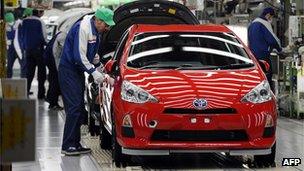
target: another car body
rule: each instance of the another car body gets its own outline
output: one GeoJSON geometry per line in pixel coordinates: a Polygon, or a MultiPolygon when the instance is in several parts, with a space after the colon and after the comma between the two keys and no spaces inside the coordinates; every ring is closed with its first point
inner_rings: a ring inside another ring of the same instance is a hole
{"type": "MultiPolygon", "coordinates": [[[[168,155],[172,153],[205,152],[226,152],[232,155],[253,155],[262,163],[269,162],[271,165],[274,161],[275,147],[275,132],[277,116],[276,102],[263,71],[256,59],[249,50],[234,33],[225,26],[215,25],[140,25],[135,24],[124,33],[118,45],[113,58],[105,65],[105,69],[114,81],[114,85],[105,82],[101,90],[102,101],[101,105],[103,134],[111,134],[112,148],[114,161],[119,163],[126,159],[128,155],[168,155]]],[[[105,141],[109,136],[103,135],[105,141]]]]}
{"type": "Polygon", "coordinates": [[[76,8],[78,9],[69,10],[62,12],[55,12],[48,15],[43,16],[42,18],[46,24],[47,38],[48,41],[52,39],[52,38],[56,33],[60,31],[66,34],[67,34],[70,29],[74,23],[84,16],[86,14],[94,12],[91,9],[87,8],[76,8]]]}

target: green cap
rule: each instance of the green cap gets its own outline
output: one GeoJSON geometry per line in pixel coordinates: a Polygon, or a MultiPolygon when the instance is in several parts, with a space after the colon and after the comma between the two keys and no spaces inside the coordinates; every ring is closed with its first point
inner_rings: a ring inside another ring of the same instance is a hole
{"type": "Polygon", "coordinates": [[[31,8],[26,8],[23,12],[23,16],[25,17],[32,16],[33,12],[33,9],[31,8]]]}
{"type": "Polygon", "coordinates": [[[114,12],[111,10],[107,8],[98,8],[95,13],[95,17],[103,21],[108,25],[111,26],[115,25],[115,22],[113,20],[114,12]]]}
{"type": "Polygon", "coordinates": [[[13,13],[9,12],[5,14],[5,21],[9,23],[13,23],[15,21],[15,17],[14,17],[13,13]]]}

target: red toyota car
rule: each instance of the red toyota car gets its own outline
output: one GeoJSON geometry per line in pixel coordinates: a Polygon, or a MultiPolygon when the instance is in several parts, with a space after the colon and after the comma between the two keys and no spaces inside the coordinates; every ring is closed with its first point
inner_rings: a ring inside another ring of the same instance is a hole
{"type": "Polygon", "coordinates": [[[115,163],[120,163],[126,161],[130,155],[169,155],[173,153],[199,153],[224,152],[233,155],[253,155],[256,162],[265,165],[270,165],[274,163],[276,143],[275,133],[277,120],[276,101],[261,67],[250,51],[231,30],[224,26],[216,25],[149,25],[135,24],[124,33],[112,58],[105,64],[105,70],[114,79],[114,84],[105,83],[100,92],[102,97],[101,108],[102,143],[111,145],[115,163]]]}

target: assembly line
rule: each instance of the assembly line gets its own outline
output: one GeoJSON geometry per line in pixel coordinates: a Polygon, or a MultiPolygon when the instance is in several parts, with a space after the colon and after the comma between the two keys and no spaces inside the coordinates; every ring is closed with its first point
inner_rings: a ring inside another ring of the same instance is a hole
{"type": "Polygon", "coordinates": [[[10,2],[2,0],[1,17],[1,45],[0,67],[1,137],[1,170],[36,170],[194,170],[227,170],[255,170],[259,169],[274,170],[303,170],[304,148],[304,40],[304,3],[299,0],[284,1],[276,0],[226,0],[222,1],[196,0],[102,0],[94,2],[89,0],[64,2],[48,0],[44,1],[10,2]]]}

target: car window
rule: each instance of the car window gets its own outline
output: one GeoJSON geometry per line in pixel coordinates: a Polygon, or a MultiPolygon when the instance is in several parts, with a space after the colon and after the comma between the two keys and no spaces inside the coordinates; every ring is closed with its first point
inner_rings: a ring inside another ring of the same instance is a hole
{"type": "Polygon", "coordinates": [[[172,68],[186,65],[188,69],[192,67],[214,67],[229,66],[233,65],[252,66],[253,62],[249,57],[243,46],[233,34],[213,32],[209,33],[190,33],[192,32],[178,33],[145,33],[136,35],[132,43],[130,52],[127,60],[127,64],[129,67],[140,68],[150,65],[156,66],[157,67],[170,65],[172,68]]]}
{"type": "Polygon", "coordinates": [[[118,46],[117,44],[117,48],[114,54],[114,55],[113,59],[117,61],[120,61],[125,45],[129,34],[129,29],[124,32],[122,38],[121,36],[121,41],[120,39],[118,46]]]}

